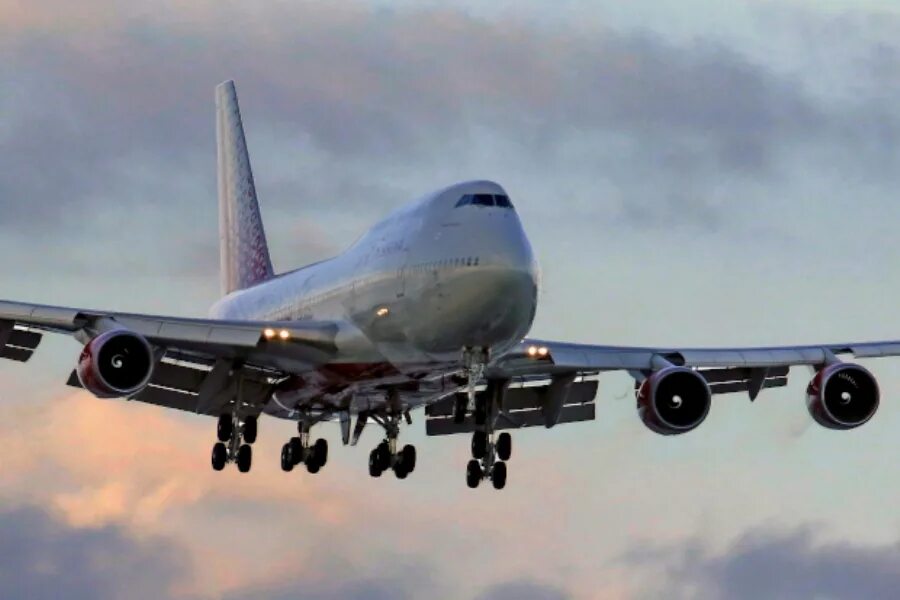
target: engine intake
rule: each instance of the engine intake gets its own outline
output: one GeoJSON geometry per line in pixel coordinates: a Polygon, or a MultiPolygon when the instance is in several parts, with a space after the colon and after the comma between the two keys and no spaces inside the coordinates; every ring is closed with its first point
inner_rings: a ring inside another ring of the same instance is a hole
{"type": "Polygon", "coordinates": [[[709,411],[711,403],[711,392],[705,378],[696,371],[683,367],[672,366],[656,371],[642,383],[637,392],[638,412],[643,423],[654,432],[664,435],[673,435],[685,433],[694,429],[704,421],[709,411]]]}
{"type": "Polygon", "coordinates": [[[880,391],[875,377],[865,368],[856,364],[838,363],[819,370],[810,382],[807,389],[807,407],[814,420],[823,427],[841,430],[851,429],[862,425],[874,416],[880,401],[880,391]]]}
{"type": "Polygon", "coordinates": [[[152,348],[145,338],[134,332],[120,329],[105,332],[97,336],[86,344],[80,355],[76,369],[78,378],[82,386],[96,396],[102,398],[111,398],[129,396],[143,389],[149,381],[153,372],[154,362],[152,348]]]}

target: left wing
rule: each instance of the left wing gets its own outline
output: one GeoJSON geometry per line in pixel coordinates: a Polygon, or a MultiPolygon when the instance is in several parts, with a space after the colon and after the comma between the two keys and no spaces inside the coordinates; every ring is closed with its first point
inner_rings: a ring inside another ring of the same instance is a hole
{"type": "MultiPolygon", "coordinates": [[[[96,377],[98,365],[105,360],[102,348],[92,348],[98,344],[117,345],[121,355],[143,358],[142,345],[148,347],[147,381],[136,370],[132,382],[146,385],[116,385],[106,381],[110,394],[135,388],[133,393],[113,394],[159,405],[213,415],[220,414],[240,396],[248,414],[258,413],[269,399],[276,383],[290,373],[302,372],[333,359],[337,352],[335,342],[339,326],[337,322],[253,322],[181,318],[0,301],[0,358],[24,362],[30,358],[42,339],[42,332],[69,334],[86,345],[79,359],[80,376],[74,370],[67,383],[74,386],[96,385],[102,392],[105,384],[96,377]]],[[[134,358],[133,363],[123,368],[144,369],[143,359],[134,358]]]]}

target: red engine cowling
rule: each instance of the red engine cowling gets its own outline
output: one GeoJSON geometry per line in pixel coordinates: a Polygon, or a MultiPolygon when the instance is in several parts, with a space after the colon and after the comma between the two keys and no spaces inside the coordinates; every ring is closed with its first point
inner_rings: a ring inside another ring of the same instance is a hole
{"type": "Polygon", "coordinates": [[[817,423],[826,428],[842,430],[855,428],[867,422],[876,413],[880,400],[880,391],[875,377],[865,368],[856,364],[836,363],[819,370],[810,382],[807,389],[807,407],[810,414],[817,423]]]}
{"type": "Polygon", "coordinates": [[[147,340],[135,332],[120,329],[105,332],[97,336],[86,344],[80,355],[76,369],[78,378],[82,386],[96,396],[102,398],[111,398],[128,396],[142,390],[149,381],[153,371],[154,364],[153,351],[147,340]]]}
{"type": "Polygon", "coordinates": [[[673,435],[685,433],[694,429],[704,421],[709,411],[711,403],[711,392],[706,380],[699,372],[683,367],[671,366],[655,372],[641,384],[637,392],[638,412],[643,423],[651,430],[662,435],[673,435]]]}

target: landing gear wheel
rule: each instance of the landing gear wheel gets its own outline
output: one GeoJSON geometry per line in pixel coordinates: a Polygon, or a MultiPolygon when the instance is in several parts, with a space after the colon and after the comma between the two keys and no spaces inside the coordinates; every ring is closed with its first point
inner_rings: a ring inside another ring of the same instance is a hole
{"type": "Polygon", "coordinates": [[[488,437],[487,432],[477,431],[473,433],[471,445],[472,458],[481,460],[487,455],[488,445],[488,437]]]}
{"type": "Polygon", "coordinates": [[[217,437],[220,442],[228,442],[232,436],[234,429],[232,418],[230,414],[223,414],[218,417],[217,432],[217,437]]]}
{"type": "Polygon", "coordinates": [[[244,444],[238,449],[236,463],[237,461],[238,470],[243,473],[249,472],[252,462],[252,449],[250,445],[244,444]]]}
{"type": "Polygon", "coordinates": [[[309,457],[311,458],[306,462],[306,467],[308,472],[312,474],[318,473],[321,468],[321,466],[317,461],[313,460],[313,457],[309,457]]]}
{"type": "Polygon", "coordinates": [[[292,471],[295,465],[291,449],[291,444],[286,442],[283,446],[281,454],[281,467],[283,471],[288,472],[292,471]]]}
{"type": "Polygon", "coordinates": [[[291,449],[291,457],[294,465],[299,465],[303,460],[303,451],[304,451],[301,438],[297,437],[292,437],[288,443],[291,449]]]}
{"type": "Polygon", "coordinates": [[[313,455],[316,461],[320,467],[325,466],[328,456],[328,444],[325,439],[319,438],[316,441],[312,449],[313,455]]]}
{"type": "Polygon", "coordinates": [[[467,464],[466,477],[467,484],[469,488],[477,488],[482,478],[482,474],[481,467],[478,461],[473,459],[467,464]]]}
{"type": "Polygon", "coordinates": [[[409,471],[405,467],[402,462],[399,462],[394,465],[393,469],[397,479],[405,479],[409,475],[409,471]]]}
{"type": "Polygon", "coordinates": [[[258,418],[255,416],[246,417],[243,428],[243,439],[247,444],[252,444],[256,441],[258,429],[258,418]]]}
{"type": "Polygon", "coordinates": [[[212,468],[217,471],[221,471],[224,467],[227,461],[227,450],[225,444],[221,442],[214,444],[212,452],[211,459],[212,468]]]}
{"type": "Polygon", "coordinates": [[[511,456],[512,444],[511,435],[506,432],[499,434],[496,444],[497,457],[502,461],[508,461],[511,456]]]}
{"type": "Polygon", "coordinates": [[[389,446],[387,442],[383,442],[375,449],[378,454],[379,462],[379,468],[384,471],[390,468],[391,464],[391,454],[389,446]]]}
{"type": "Polygon", "coordinates": [[[369,457],[369,464],[368,464],[370,476],[375,477],[380,477],[384,471],[380,467],[381,460],[377,448],[371,451],[369,457]]]}
{"type": "Polygon", "coordinates": [[[415,469],[417,457],[415,447],[411,445],[405,445],[401,452],[401,463],[403,467],[408,473],[412,473],[415,469]]]}
{"type": "Polygon", "coordinates": [[[500,490],[504,488],[506,484],[507,474],[506,462],[501,461],[494,464],[491,476],[494,489],[500,490]]]}

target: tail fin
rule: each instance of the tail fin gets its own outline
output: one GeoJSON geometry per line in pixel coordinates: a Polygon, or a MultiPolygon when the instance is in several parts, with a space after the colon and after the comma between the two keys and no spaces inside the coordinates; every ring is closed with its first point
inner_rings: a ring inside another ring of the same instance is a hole
{"type": "Polygon", "coordinates": [[[220,274],[223,295],[242,289],[272,278],[274,274],[259,209],[234,83],[230,80],[216,86],[217,140],[220,255],[220,274]]]}

